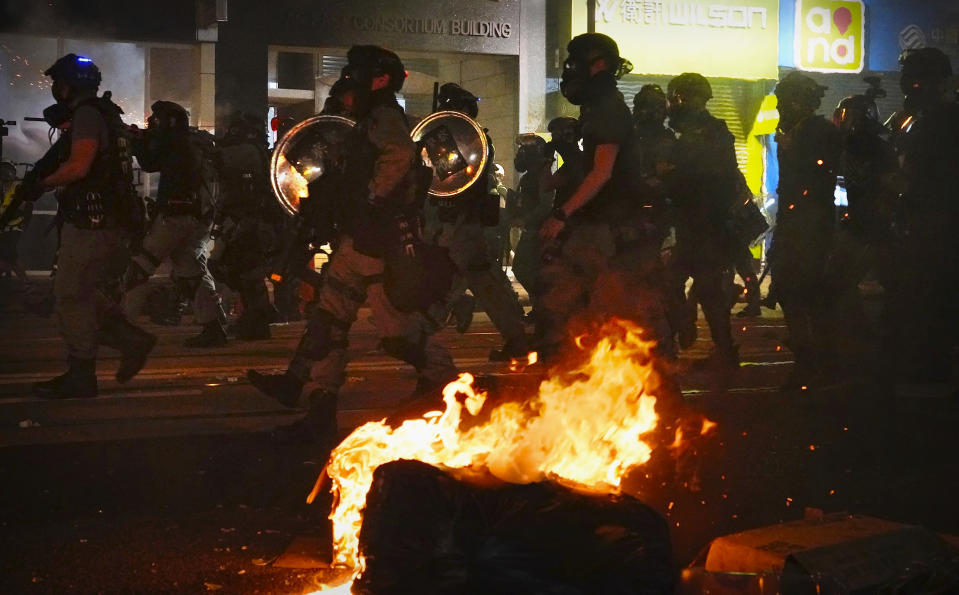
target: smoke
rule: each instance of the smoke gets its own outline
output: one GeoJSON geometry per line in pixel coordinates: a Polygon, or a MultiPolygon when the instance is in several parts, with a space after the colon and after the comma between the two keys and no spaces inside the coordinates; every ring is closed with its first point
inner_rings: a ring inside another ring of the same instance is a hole
{"type": "MultiPolygon", "coordinates": [[[[131,43],[67,39],[1,34],[0,39],[0,87],[3,99],[0,103],[0,118],[17,121],[17,125],[9,128],[9,136],[4,139],[3,158],[18,164],[32,163],[42,156],[49,146],[48,134],[49,128],[46,123],[24,121],[24,117],[40,117],[44,108],[54,102],[50,89],[50,79],[42,74],[59,56],[71,52],[90,57],[99,67],[104,77],[99,92],[112,91],[113,99],[124,111],[124,121],[141,124],[144,120],[145,62],[145,49],[131,43]]],[[[23,166],[19,165],[18,173],[23,175],[23,166]]]]}

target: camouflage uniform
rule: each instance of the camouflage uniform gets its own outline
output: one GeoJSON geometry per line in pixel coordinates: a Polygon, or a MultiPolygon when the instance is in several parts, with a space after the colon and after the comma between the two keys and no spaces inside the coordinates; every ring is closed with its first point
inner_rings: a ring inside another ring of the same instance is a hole
{"type": "Polygon", "coordinates": [[[362,304],[366,302],[370,307],[384,350],[391,355],[414,366],[420,377],[419,388],[424,390],[441,386],[453,378],[457,372],[449,352],[435,340],[422,315],[399,312],[387,298],[384,287],[385,256],[388,251],[397,249],[396,214],[413,203],[415,190],[412,167],[415,151],[404,112],[390,93],[374,92],[374,106],[366,117],[360,118],[347,141],[346,201],[341,210],[340,232],[316,300],[318,304],[285,374],[269,376],[250,371],[251,381],[265,392],[290,405],[295,404],[304,384],[312,377],[319,387],[312,397],[311,412],[327,403],[343,383],[347,356],[348,333],[362,304]]]}
{"type": "Polygon", "coordinates": [[[207,263],[212,247],[211,231],[213,220],[213,205],[203,204],[199,190],[206,182],[190,139],[190,134],[205,134],[192,132],[185,128],[148,134],[146,138],[134,145],[134,153],[143,170],[161,173],[157,197],[158,215],[143,239],[141,249],[132,258],[128,278],[128,291],[123,305],[128,316],[134,318],[141,313],[149,291],[147,281],[166,258],[171,259],[172,275],[184,288],[185,295],[192,295],[196,323],[205,326],[204,332],[215,327],[222,340],[220,297],[207,263]]]}
{"type": "MultiPolygon", "coordinates": [[[[456,283],[447,302],[448,305],[468,287],[506,341],[505,349],[514,355],[525,354],[528,350],[526,342],[522,310],[503,270],[491,262],[483,218],[480,211],[490,205],[483,203],[491,201],[488,186],[490,177],[487,172],[469,189],[461,196],[457,196],[452,204],[441,203],[438,210],[439,223],[436,230],[427,235],[435,245],[448,249],[449,255],[464,283],[456,283]]],[[[492,153],[487,163],[492,163],[492,153]]],[[[495,204],[498,211],[498,196],[495,204]]]]}

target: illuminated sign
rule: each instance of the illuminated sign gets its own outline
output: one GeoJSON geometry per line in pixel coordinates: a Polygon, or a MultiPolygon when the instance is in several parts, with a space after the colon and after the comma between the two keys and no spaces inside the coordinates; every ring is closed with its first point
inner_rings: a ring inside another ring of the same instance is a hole
{"type": "Polygon", "coordinates": [[[775,133],[778,126],[780,116],[777,107],[777,97],[774,95],[767,95],[763,99],[752,128],[750,132],[750,136],[760,136],[775,133]]]}
{"type": "Polygon", "coordinates": [[[863,70],[865,61],[864,56],[865,38],[864,31],[864,3],[860,0],[796,0],[795,45],[795,63],[797,68],[808,71],[835,73],[848,72],[857,73],[863,70]]]}
{"type": "MultiPolygon", "coordinates": [[[[778,79],[779,0],[733,0],[727,3],[707,0],[597,0],[595,31],[609,35],[617,41],[621,55],[632,62],[636,73],[649,74],[676,75],[685,72],[698,72],[708,77],[752,79],[778,79]]],[[[586,3],[581,0],[572,0],[572,36],[586,31],[586,3]]]]}

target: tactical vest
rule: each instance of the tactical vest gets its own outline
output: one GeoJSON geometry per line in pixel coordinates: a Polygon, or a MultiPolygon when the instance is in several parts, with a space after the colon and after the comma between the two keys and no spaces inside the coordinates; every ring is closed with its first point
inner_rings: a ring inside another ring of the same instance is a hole
{"type": "MultiPolygon", "coordinates": [[[[58,195],[60,216],[64,220],[82,228],[93,229],[130,225],[139,215],[134,213],[141,211],[134,206],[137,199],[134,190],[131,145],[120,116],[122,110],[106,97],[96,97],[81,102],[74,109],[87,105],[94,107],[102,116],[106,125],[108,140],[107,145],[99,147],[88,174],[83,179],[65,186],[58,195]]],[[[72,146],[71,130],[64,132],[66,146],[72,146]]]]}
{"type": "Polygon", "coordinates": [[[221,143],[217,148],[217,156],[220,185],[220,215],[237,219],[249,217],[264,217],[264,210],[269,210],[273,205],[267,203],[271,195],[269,175],[269,155],[264,148],[252,142],[246,140],[228,144],[221,143]]]}
{"type": "Polygon", "coordinates": [[[216,165],[217,155],[214,137],[207,131],[191,128],[174,141],[175,149],[183,152],[183,160],[178,164],[181,170],[162,168],[159,194],[158,201],[161,211],[174,215],[189,215],[205,220],[212,218],[219,202],[219,178],[216,165]],[[168,186],[163,179],[163,175],[175,175],[181,178],[168,186]]]}
{"type": "MultiPolygon", "coordinates": [[[[414,172],[412,167],[405,180],[400,181],[390,197],[377,197],[389,203],[378,207],[373,207],[369,202],[369,183],[373,178],[380,151],[370,140],[369,132],[374,120],[370,117],[364,117],[358,121],[345,139],[345,163],[344,174],[345,196],[338,211],[343,230],[352,237],[357,250],[370,256],[379,257],[398,241],[394,218],[402,214],[405,208],[413,208],[407,196],[414,172]]],[[[391,96],[390,101],[379,102],[373,109],[385,107],[398,110],[409,125],[403,108],[391,96]]]]}

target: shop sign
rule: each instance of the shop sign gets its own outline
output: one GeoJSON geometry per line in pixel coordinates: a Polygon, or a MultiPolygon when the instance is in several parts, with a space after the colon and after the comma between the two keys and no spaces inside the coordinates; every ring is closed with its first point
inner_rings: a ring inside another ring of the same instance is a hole
{"type": "Polygon", "coordinates": [[[463,2],[459,0],[420,0],[416,2],[386,2],[382,0],[351,0],[347,2],[305,2],[301,0],[277,0],[278,6],[274,11],[285,19],[282,26],[270,29],[269,40],[273,44],[314,46],[319,42],[326,46],[349,46],[360,43],[371,43],[395,49],[404,48],[425,51],[449,51],[496,54],[517,54],[519,50],[519,0],[500,0],[496,2],[463,2]]]}
{"type": "Polygon", "coordinates": [[[771,94],[764,97],[750,132],[750,136],[761,136],[775,133],[777,129],[780,118],[777,107],[777,97],[771,94]]]}
{"type": "Polygon", "coordinates": [[[798,69],[809,71],[833,73],[857,73],[863,70],[865,62],[864,56],[865,40],[864,30],[865,18],[864,3],[860,0],[797,0],[795,11],[795,64],[798,69]]]}
{"type": "MultiPolygon", "coordinates": [[[[674,75],[686,72],[698,72],[708,77],[751,79],[778,79],[779,0],[731,0],[727,2],[706,0],[597,0],[596,31],[610,36],[618,42],[621,55],[632,62],[636,73],[674,75]]],[[[572,36],[586,31],[586,3],[581,0],[572,0],[572,36]]]]}

